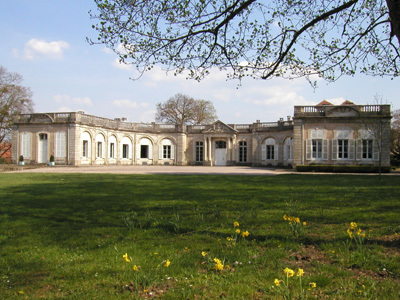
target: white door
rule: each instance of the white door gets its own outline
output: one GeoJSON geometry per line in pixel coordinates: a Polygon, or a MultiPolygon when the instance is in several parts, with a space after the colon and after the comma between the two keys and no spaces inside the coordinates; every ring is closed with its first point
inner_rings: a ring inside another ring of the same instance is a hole
{"type": "Polygon", "coordinates": [[[39,134],[38,154],[38,163],[47,163],[47,136],[48,138],[47,134],[41,133],[43,134],[39,134]]]}
{"type": "Polygon", "coordinates": [[[218,166],[226,166],[226,149],[222,148],[224,149],[215,149],[215,165],[218,166]]]}

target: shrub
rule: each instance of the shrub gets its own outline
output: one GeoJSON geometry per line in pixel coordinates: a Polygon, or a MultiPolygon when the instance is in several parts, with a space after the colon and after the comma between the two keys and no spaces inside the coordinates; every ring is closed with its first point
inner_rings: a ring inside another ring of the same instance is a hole
{"type": "MultiPolygon", "coordinates": [[[[296,170],[300,172],[322,172],[343,173],[379,173],[379,167],[372,165],[297,165],[296,170]]],[[[390,173],[391,167],[389,166],[381,166],[381,173],[390,173]]]]}

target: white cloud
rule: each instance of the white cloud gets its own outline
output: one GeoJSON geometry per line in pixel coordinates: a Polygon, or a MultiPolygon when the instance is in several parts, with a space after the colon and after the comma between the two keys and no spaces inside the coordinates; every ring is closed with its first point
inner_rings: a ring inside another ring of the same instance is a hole
{"type": "Polygon", "coordinates": [[[90,107],[94,105],[89,97],[82,97],[84,98],[76,97],[72,97],[68,95],[57,95],[53,96],[53,98],[57,103],[61,103],[64,105],[75,105],[73,106],[80,105],[88,106],[90,107]]]}
{"type": "Polygon", "coordinates": [[[72,111],[70,107],[62,106],[58,108],[57,111],[60,112],[70,112],[72,111]]]}
{"type": "Polygon", "coordinates": [[[139,107],[144,108],[148,106],[148,103],[144,102],[141,102],[139,103],[135,101],[132,101],[128,99],[125,99],[121,100],[113,100],[113,102],[112,102],[114,106],[119,107],[133,108],[137,108],[139,107]]]}
{"type": "Polygon", "coordinates": [[[123,100],[115,100],[112,102],[114,106],[121,107],[136,108],[138,104],[136,103],[138,102],[127,100],[129,99],[125,99],[123,100]]]}
{"type": "Polygon", "coordinates": [[[47,42],[44,40],[40,40],[33,38],[26,43],[21,55],[18,49],[13,49],[13,53],[15,57],[20,58],[27,60],[32,60],[39,56],[40,57],[44,57],[52,59],[63,59],[64,54],[64,50],[69,48],[69,44],[64,41],[59,41],[47,42]]]}

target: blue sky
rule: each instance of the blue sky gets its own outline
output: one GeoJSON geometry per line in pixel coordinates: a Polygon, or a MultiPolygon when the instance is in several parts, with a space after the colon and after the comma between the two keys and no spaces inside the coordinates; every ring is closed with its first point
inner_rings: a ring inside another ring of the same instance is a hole
{"type": "Polygon", "coordinates": [[[358,104],[374,104],[374,95],[380,95],[386,104],[392,104],[392,109],[400,109],[400,78],[395,79],[363,76],[343,77],[334,83],[319,82],[319,86],[315,91],[304,79],[294,80],[273,79],[268,81],[249,79],[244,80],[241,87],[237,88],[238,81],[226,81],[225,73],[215,70],[200,83],[181,76],[166,75],[160,68],[156,68],[136,81],[130,79],[133,73],[128,67],[117,63],[115,54],[100,45],[91,46],[86,41],[86,37],[96,38],[96,32],[91,28],[92,22],[87,11],[96,9],[93,1],[87,0],[0,0],[0,64],[9,71],[18,73],[24,77],[23,85],[31,88],[35,105],[35,112],[84,111],[88,114],[109,118],[126,117],[131,122],[153,122],[156,103],[165,101],[177,93],[187,94],[196,99],[205,99],[213,102],[220,120],[230,124],[252,123],[258,120],[270,122],[293,115],[293,105],[314,105],[325,99],[337,104],[347,99],[358,104]]]}

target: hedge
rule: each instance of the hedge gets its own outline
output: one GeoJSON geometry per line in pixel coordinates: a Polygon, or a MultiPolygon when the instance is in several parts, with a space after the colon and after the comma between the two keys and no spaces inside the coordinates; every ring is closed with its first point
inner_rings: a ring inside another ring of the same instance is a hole
{"type": "MultiPolygon", "coordinates": [[[[379,173],[379,167],[370,165],[297,165],[296,170],[300,172],[322,172],[343,173],[379,173]]],[[[381,166],[381,173],[390,173],[392,167],[388,166],[381,166]]]]}

